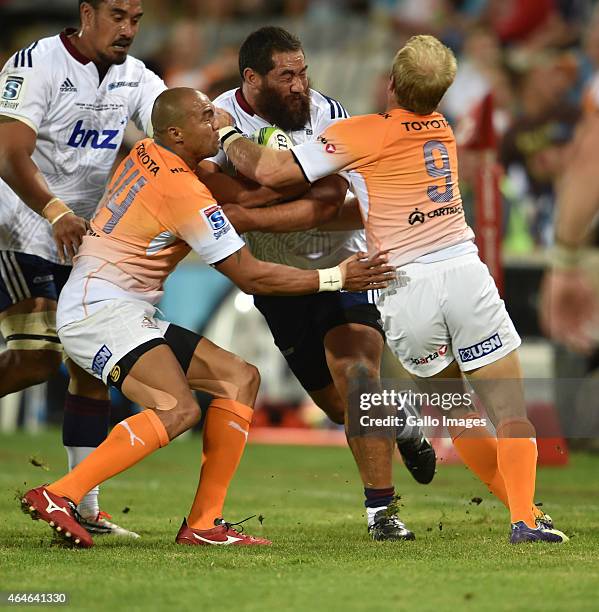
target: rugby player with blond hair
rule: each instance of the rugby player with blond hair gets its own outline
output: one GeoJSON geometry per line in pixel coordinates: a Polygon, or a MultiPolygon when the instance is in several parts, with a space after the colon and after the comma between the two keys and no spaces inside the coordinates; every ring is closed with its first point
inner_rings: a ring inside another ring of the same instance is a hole
{"type": "MultiPolygon", "coordinates": [[[[370,250],[388,249],[391,263],[409,277],[408,285],[381,291],[377,303],[385,328],[387,342],[407,371],[422,385],[429,385],[439,378],[454,380],[459,388],[463,376],[475,390],[497,430],[495,438],[482,426],[451,428],[450,433],[461,459],[511,511],[511,543],[528,541],[565,542],[568,537],[553,528],[551,520],[534,506],[537,452],[534,425],[527,419],[517,348],[521,342],[486,266],[479,259],[472,230],[466,224],[458,184],[456,142],[447,120],[436,110],[444,93],[454,80],[457,64],[453,52],[434,37],[422,35],[412,37],[394,58],[388,89],[388,107],[385,113],[359,116],[337,122],[323,131],[318,139],[294,147],[289,151],[275,151],[256,146],[231,126],[220,128],[221,145],[239,172],[264,185],[277,188],[315,180],[336,172],[346,172],[358,200],[370,250]]],[[[471,421],[479,416],[472,411],[463,417],[471,421]]]]}

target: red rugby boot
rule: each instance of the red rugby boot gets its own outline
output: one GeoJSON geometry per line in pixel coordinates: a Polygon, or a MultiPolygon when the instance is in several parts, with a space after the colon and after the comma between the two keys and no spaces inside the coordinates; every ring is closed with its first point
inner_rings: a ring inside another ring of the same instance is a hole
{"type": "Polygon", "coordinates": [[[213,545],[235,545],[240,546],[270,545],[272,542],[264,538],[256,537],[246,534],[233,528],[237,523],[233,524],[225,522],[224,519],[215,519],[215,527],[207,530],[202,530],[190,528],[185,518],[176,538],[176,543],[180,544],[208,546],[213,545]]]}
{"type": "Polygon", "coordinates": [[[23,512],[30,515],[33,520],[41,519],[47,522],[55,531],[57,535],[70,545],[81,548],[88,548],[93,546],[93,541],[90,535],[80,524],[77,519],[77,513],[75,505],[68,499],[54,494],[47,490],[45,486],[40,486],[26,492],[21,500],[21,507],[23,512]]]}

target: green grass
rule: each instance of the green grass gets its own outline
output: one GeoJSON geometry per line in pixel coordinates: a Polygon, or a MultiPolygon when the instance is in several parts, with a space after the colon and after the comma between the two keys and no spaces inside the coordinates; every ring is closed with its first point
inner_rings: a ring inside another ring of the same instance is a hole
{"type": "Polygon", "coordinates": [[[508,515],[461,466],[441,466],[433,484],[425,488],[414,483],[399,464],[396,471],[396,488],[402,495],[402,518],[418,534],[416,542],[376,543],[367,540],[360,486],[349,450],[336,449],[249,446],[231,489],[226,518],[236,521],[254,513],[265,516],[262,528],[255,518],[248,522],[248,532],[270,537],[276,544],[264,549],[179,547],[172,541],[194,495],[202,445],[197,436],[178,441],[102,487],[102,507],[114,514],[112,519],[143,534],[139,541],[97,538],[92,550],[66,550],[50,546],[51,530],[42,522],[33,522],[20,512],[14,492],[56,478],[63,472],[64,458],[57,431],[31,438],[24,435],[0,436],[0,590],[67,591],[71,610],[325,610],[332,612],[339,610],[596,610],[599,579],[599,496],[597,490],[598,457],[578,455],[567,468],[539,470],[538,497],[572,540],[564,546],[508,545],[508,515]],[[50,467],[48,473],[28,462],[34,454],[50,467]],[[469,502],[475,495],[484,498],[480,506],[469,502]]]}

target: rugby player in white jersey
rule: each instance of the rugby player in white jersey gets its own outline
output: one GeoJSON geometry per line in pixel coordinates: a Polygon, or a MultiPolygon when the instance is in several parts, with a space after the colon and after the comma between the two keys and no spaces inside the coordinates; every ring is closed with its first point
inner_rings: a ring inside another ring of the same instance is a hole
{"type": "MultiPolygon", "coordinates": [[[[80,0],[80,28],[36,41],[11,56],[0,75],[0,330],[8,347],[0,356],[0,396],[43,382],[56,372],[62,360],[62,349],[54,326],[57,298],[71,270],[70,263],[105,188],[129,118],[142,130],[148,129],[153,101],[165,88],[163,81],[127,52],[136,35],[143,12],[141,0],[80,0]]],[[[70,470],[88,455],[107,435],[110,405],[106,387],[67,359],[66,364],[71,377],[65,404],[63,443],[67,449],[70,470]]],[[[95,488],[83,499],[79,509],[85,527],[97,534],[137,535],[111,523],[98,507],[98,492],[95,488]]]]}
{"type": "MultiPolygon", "coordinates": [[[[299,381],[315,402],[334,422],[343,423],[346,418],[349,394],[355,391],[351,383],[360,377],[369,387],[378,386],[384,339],[372,293],[341,292],[336,294],[286,297],[254,296],[254,303],[266,319],[276,344],[299,381]]],[[[294,145],[312,141],[329,126],[349,116],[340,103],[310,88],[304,54],[300,40],[282,28],[264,27],[250,34],[239,49],[239,69],[243,82],[240,88],[226,92],[214,100],[215,106],[229,112],[239,129],[249,135],[260,129],[275,125],[287,133],[294,145]]],[[[244,219],[256,230],[244,235],[253,255],[260,259],[310,269],[335,265],[351,254],[366,248],[363,231],[325,231],[310,228],[329,220],[330,203],[320,206],[312,198],[265,208],[245,209],[244,219]]],[[[380,540],[413,539],[413,534],[396,518],[379,511],[389,506],[395,496],[392,478],[392,458],[395,440],[388,437],[364,436],[348,430],[348,439],[364,485],[368,522],[373,539],[380,540]],[[377,511],[380,519],[375,525],[377,511]]],[[[419,430],[413,428],[399,433],[397,443],[407,466],[416,480],[426,484],[432,480],[435,468],[435,452],[419,430]]],[[[336,206],[343,204],[348,184],[342,176],[331,176],[328,187],[340,194],[336,206]]],[[[201,164],[206,171],[227,170],[228,160],[222,152],[201,164]]],[[[220,202],[230,201],[218,181],[204,176],[205,181],[220,202]]]]}

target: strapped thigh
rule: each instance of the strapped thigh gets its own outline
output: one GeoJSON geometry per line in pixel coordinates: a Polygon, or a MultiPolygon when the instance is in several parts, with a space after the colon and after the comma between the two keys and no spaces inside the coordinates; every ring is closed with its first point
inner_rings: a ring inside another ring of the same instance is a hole
{"type": "Polygon", "coordinates": [[[10,314],[5,316],[0,322],[0,331],[5,339],[8,348],[14,350],[51,350],[61,352],[62,347],[56,331],[56,311],[44,311],[30,313],[10,314]]]}

